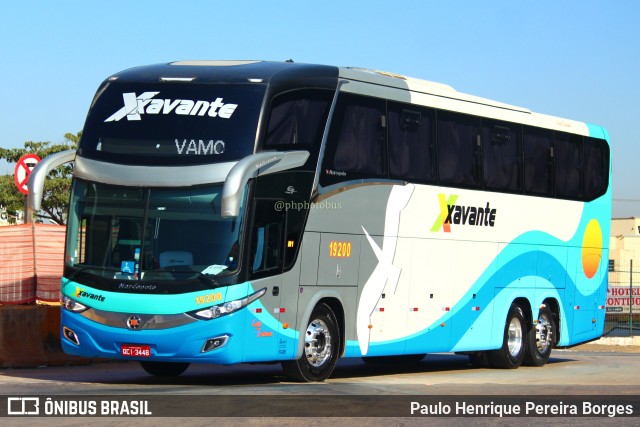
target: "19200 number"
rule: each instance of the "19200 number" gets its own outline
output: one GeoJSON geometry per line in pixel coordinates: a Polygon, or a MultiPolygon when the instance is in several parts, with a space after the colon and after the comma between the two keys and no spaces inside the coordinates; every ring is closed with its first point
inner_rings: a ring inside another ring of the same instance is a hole
{"type": "Polygon", "coordinates": [[[217,302],[222,300],[222,294],[219,292],[215,293],[213,293],[204,295],[196,296],[195,299],[196,304],[200,305],[201,304],[217,302]]]}
{"type": "Polygon", "coordinates": [[[329,245],[329,256],[332,257],[346,258],[351,256],[352,245],[351,242],[331,241],[329,245]]]}

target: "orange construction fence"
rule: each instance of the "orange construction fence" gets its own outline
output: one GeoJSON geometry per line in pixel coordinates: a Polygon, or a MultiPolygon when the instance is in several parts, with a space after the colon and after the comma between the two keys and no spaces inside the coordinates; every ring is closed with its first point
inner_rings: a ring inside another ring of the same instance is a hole
{"type": "Polygon", "coordinates": [[[20,225],[0,227],[0,304],[26,304],[38,301],[49,302],[59,302],[60,284],[63,270],[65,226],[42,224],[25,224],[20,225]]]}

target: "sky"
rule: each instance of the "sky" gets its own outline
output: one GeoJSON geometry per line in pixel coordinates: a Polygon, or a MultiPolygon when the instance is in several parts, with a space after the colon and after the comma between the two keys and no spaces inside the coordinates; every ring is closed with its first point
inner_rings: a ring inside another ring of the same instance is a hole
{"type": "MultiPolygon", "coordinates": [[[[26,141],[63,142],[65,133],[81,131],[90,102],[99,84],[111,74],[134,66],[190,59],[259,59],[371,68],[447,84],[459,91],[527,108],[533,111],[604,126],[611,137],[613,168],[613,217],[640,216],[640,166],[638,162],[638,104],[640,100],[640,0],[538,0],[534,1],[484,0],[365,0],[135,0],[90,1],[86,0],[22,0],[6,2],[0,15],[0,148],[22,148],[26,141]]],[[[13,174],[13,165],[0,163],[0,174],[13,174]]]]}

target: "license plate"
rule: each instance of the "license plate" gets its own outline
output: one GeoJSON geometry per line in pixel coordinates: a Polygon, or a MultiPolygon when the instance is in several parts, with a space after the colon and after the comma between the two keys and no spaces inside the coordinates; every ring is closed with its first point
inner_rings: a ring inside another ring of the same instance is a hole
{"type": "Polygon", "coordinates": [[[125,344],[121,344],[121,355],[127,357],[151,357],[151,349],[149,345],[141,345],[125,344]]]}

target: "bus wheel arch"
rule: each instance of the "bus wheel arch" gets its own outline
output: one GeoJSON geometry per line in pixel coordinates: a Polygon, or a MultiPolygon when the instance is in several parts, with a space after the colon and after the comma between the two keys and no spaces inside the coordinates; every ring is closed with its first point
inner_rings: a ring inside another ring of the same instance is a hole
{"type": "Polygon", "coordinates": [[[343,334],[339,319],[330,303],[321,300],[314,307],[301,335],[304,341],[302,354],[298,359],[281,361],[285,374],[296,381],[307,382],[323,381],[329,377],[333,371],[341,354],[343,346],[343,334]]]}
{"type": "Polygon", "coordinates": [[[339,300],[335,298],[325,297],[320,300],[317,304],[326,304],[333,312],[336,317],[338,327],[340,336],[339,345],[338,357],[342,357],[346,350],[345,316],[344,311],[342,304],[339,300]]]}
{"type": "Polygon", "coordinates": [[[555,328],[554,332],[555,334],[553,342],[553,346],[555,347],[559,344],[560,340],[560,333],[562,326],[560,315],[560,304],[556,299],[552,298],[548,298],[542,303],[548,307],[552,314],[555,328]]]}

